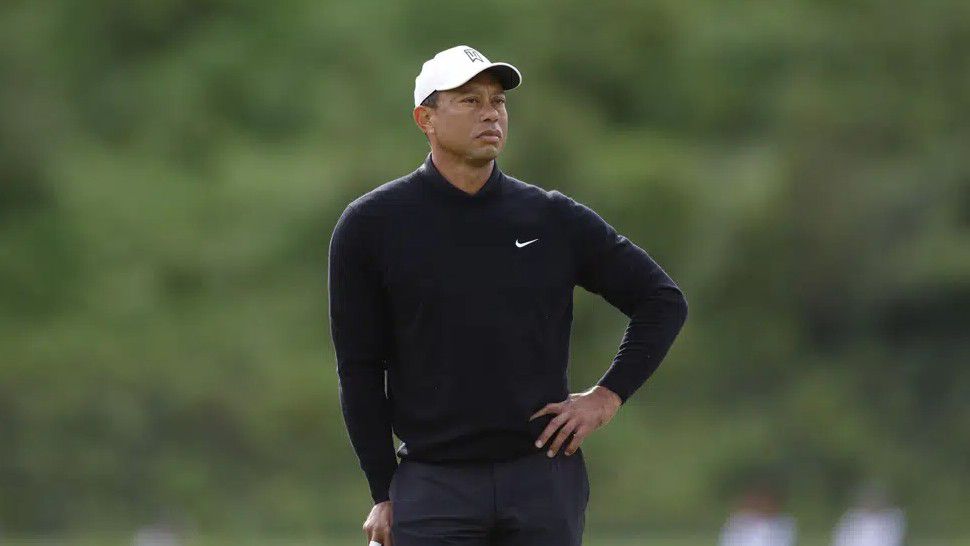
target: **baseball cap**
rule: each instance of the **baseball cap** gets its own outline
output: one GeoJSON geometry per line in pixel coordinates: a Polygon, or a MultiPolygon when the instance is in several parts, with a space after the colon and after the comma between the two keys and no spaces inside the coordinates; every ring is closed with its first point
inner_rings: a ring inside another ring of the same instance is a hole
{"type": "Polygon", "coordinates": [[[424,63],[421,71],[415,79],[414,98],[416,106],[420,105],[423,100],[436,90],[447,90],[459,87],[484,70],[495,68],[505,90],[513,89],[521,83],[522,78],[520,72],[513,65],[503,62],[490,62],[486,57],[476,50],[466,45],[459,45],[440,52],[424,63]]]}

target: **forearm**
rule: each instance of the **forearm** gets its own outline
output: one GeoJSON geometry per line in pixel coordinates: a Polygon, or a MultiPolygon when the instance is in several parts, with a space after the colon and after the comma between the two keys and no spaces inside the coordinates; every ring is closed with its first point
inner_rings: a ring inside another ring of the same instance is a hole
{"type": "Polygon", "coordinates": [[[390,405],[384,391],[384,374],[382,369],[369,367],[339,374],[339,398],[348,433],[361,467],[367,478],[372,499],[377,503],[388,499],[390,482],[397,466],[397,461],[393,444],[390,405]]]}
{"type": "Polygon", "coordinates": [[[373,237],[368,237],[376,227],[373,216],[352,203],[345,210],[338,221],[331,239],[329,261],[330,326],[336,357],[340,404],[352,445],[368,481],[371,494],[375,502],[387,501],[389,485],[397,464],[392,438],[391,407],[385,393],[384,369],[387,356],[388,321],[380,271],[375,259],[378,254],[373,237]]]}
{"type": "Polygon", "coordinates": [[[656,289],[635,306],[616,355],[610,367],[597,383],[618,395],[623,403],[644,384],[659,366],[669,350],[686,320],[687,312],[687,304],[684,295],[675,285],[667,284],[656,289]]]}

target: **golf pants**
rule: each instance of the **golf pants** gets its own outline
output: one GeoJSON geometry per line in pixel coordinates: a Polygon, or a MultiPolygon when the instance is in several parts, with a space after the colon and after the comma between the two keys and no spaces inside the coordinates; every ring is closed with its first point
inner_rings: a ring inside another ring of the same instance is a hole
{"type": "Polygon", "coordinates": [[[392,530],[393,546],[581,546],[589,496],[589,482],[583,452],[580,448],[570,456],[564,455],[562,449],[551,459],[544,450],[508,461],[431,463],[403,459],[393,477],[389,492],[393,512],[392,530]]]}

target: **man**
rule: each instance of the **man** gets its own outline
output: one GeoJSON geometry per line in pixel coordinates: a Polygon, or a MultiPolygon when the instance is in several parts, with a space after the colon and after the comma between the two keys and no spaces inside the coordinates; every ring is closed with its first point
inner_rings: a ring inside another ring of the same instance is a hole
{"type": "Polygon", "coordinates": [[[557,191],[547,191],[502,173],[496,161],[509,134],[505,92],[521,84],[521,73],[509,63],[493,63],[473,48],[460,44],[428,59],[415,81],[413,119],[429,141],[431,151],[415,171],[371,190],[348,205],[335,226],[329,249],[330,328],[336,353],[340,400],[349,434],[375,503],[362,528],[370,541],[386,546],[487,545],[581,545],[589,487],[581,443],[593,430],[605,425],[660,364],[687,317],[687,304],[680,289],[646,252],[618,233],[592,210],[557,191]],[[601,296],[631,318],[615,359],[597,385],[581,393],[569,394],[567,375],[573,288],[578,285],[601,296]],[[391,430],[403,441],[395,453],[391,430]]]}
{"type": "Polygon", "coordinates": [[[781,491],[775,483],[760,479],[748,487],[741,499],[737,510],[731,514],[721,529],[718,546],[794,546],[797,541],[797,528],[795,518],[782,511],[781,491]]]}
{"type": "Polygon", "coordinates": [[[904,511],[890,502],[890,497],[884,485],[878,482],[870,482],[861,487],[857,493],[856,504],[841,517],[834,531],[832,546],[902,546],[906,541],[906,517],[904,511]]]}

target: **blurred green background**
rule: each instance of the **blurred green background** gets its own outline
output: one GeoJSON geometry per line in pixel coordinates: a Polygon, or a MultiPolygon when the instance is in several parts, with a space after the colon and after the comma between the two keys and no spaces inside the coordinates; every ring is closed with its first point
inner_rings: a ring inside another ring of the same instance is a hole
{"type": "MultiPolygon", "coordinates": [[[[326,296],[327,246],[336,218],[350,199],[418,167],[428,146],[411,119],[413,82],[424,60],[453,45],[466,44],[522,70],[523,86],[509,93],[510,139],[499,161],[504,172],[547,189],[558,189],[588,205],[654,257],[685,290],[691,317],[661,368],[609,423],[584,442],[592,489],[586,531],[588,544],[711,544],[746,481],[770,475],[785,492],[785,510],[821,545],[858,484],[877,479],[909,517],[912,544],[965,544],[970,532],[970,11],[967,1],[666,1],[455,2],[140,0],[6,1],[0,9],[0,541],[35,536],[76,537],[104,544],[166,516],[197,536],[290,538],[325,544],[355,544],[371,502],[340,415],[326,296]]],[[[601,376],[614,356],[627,319],[603,300],[577,288],[570,379],[573,392],[587,389],[601,376]]]]}

